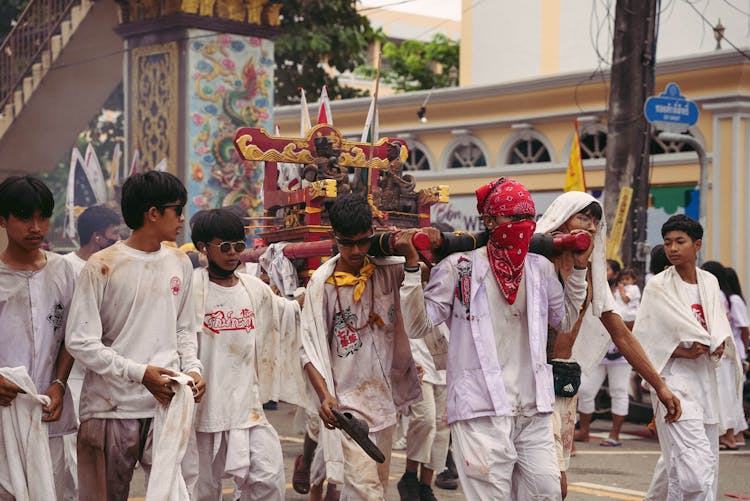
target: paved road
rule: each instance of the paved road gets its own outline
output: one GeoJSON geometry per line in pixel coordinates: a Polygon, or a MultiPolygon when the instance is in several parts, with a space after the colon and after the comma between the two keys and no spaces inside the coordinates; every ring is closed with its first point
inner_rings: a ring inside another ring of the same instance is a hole
{"type": "MultiPolygon", "coordinates": [[[[623,447],[607,448],[599,446],[600,438],[605,437],[610,425],[609,421],[598,420],[591,424],[594,436],[590,442],[577,444],[578,449],[568,474],[569,484],[568,501],[598,501],[606,499],[641,501],[650,483],[652,471],[659,455],[658,441],[640,435],[644,427],[626,424],[624,428],[628,433],[623,434],[623,447]]],[[[741,499],[750,500],[750,446],[738,452],[721,452],[720,465],[719,500],[741,499]]],[[[287,482],[287,499],[291,501],[304,500],[306,496],[298,495],[291,487],[293,461],[302,449],[302,435],[293,429],[295,408],[281,403],[278,411],[268,411],[268,417],[276,428],[282,440],[287,482]]],[[[404,470],[405,458],[403,451],[394,451],[391,468],[391,479],[387,499],[398,501],[396,483],[404,470]]],[[[134,477],[131,492],[131,501],[142,501],[144,493],[142,472],[138,471],[134,477]]],[[[446,491],[435,488],[435,493],[440,501],[465,500],[461,491],[446,491]]],[[[224,501],[231,501],[229,484],[225,484],[224,501]]]]}

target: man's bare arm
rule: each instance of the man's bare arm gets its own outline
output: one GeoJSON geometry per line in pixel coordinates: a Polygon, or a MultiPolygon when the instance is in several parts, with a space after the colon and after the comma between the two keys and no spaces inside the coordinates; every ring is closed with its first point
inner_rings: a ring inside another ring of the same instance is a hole
{"type": "Polygon", "coordinates": [[[641,345],[626,326],[621,317],[612,311],[603,312],[600,319],[602,323],[609,333],[615,345],[629,363],[655,390],[660,400],[665,406],[667,410],[666,421],[671,422],[678,420],[681,415],[680,401],[669,389],[646,355],[641,345]]]}

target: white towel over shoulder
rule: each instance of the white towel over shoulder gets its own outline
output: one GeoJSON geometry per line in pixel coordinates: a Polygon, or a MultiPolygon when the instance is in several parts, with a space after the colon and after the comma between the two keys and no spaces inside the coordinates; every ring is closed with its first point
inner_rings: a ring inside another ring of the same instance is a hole
{"type": "Polygon", "coordinates": [[[49,447],[47,423],[41,421],[43,407],[51,402],[47,395],[39,395],[25,367],[21,366],[13,368],[0,367],[0,375],[25,391],[25,394],[18,394],[9,407],[0,407],[0,474],[0,499],[6,492],[17,501],[31,501],[52,500],[56,497],[53,476],[53,470],[49,447]]]}
{"type": "Polygon", "coordinates": [[[733,360],[738,382],[743,380],[741,366],[721,293],[716,278],[707,272],[697,268],[697,279],[700,298],[708,330],[704,329],[692,312],[691,306],[685,294],[681,278],[674,267],[670,267],[649,280],[644,290],[633,331],[658,372],[662,371],[680,342],[698,342],[710,347],[712,354],[723,342],[725,347],[724,356],[733,360]]]}

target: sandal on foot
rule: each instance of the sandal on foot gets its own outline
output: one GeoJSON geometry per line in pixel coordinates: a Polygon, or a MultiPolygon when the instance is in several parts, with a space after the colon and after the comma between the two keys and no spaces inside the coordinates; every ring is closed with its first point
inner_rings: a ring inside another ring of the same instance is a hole
{"type": "Polygon", "coordinates": [[[719,450],[722,451],[737,451],[740,449],[736,446],[732,446],[729,444],[724,442],[720,442],[719,445],[719,450]]]}
{"type": "Polygon", "coordinates": [[[611,447],[618,447],[622,445],[622,443],[612,438],[607,438],[599,444],[600,446],[611,447]]]}
{"type": "Polygon", "coordinates": [[[348,412],[341,413],[336,408],[331,408],[331,411],[337,419],[340,427],[346,433],[374,460],[379,463],[385,463],[385,456],[375,444],[368,438],[369,426],[365,421],[357,418],[348,412]]]}
{"type": "Polygon", "coordinates": [[[304,461],[303,455],[299,455],[295,460],[294,465],[292,483],[293,489],[300,494],[308,494],[310,490],[310,469],[309,465],[306,465],[304,461]]]}

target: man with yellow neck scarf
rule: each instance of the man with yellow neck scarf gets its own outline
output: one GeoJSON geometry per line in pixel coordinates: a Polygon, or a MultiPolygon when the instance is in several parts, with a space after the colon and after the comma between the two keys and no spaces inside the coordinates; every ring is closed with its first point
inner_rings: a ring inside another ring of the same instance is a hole
{"type": "Polygon", "coordinates": [[[368,256],[369,239],[372,234],[372,209],[365,198],[348,193],[336,199],[328,212],[339,253],[314,272],[308,285],[306,299],[302,314],[302,342],[301,359],[311,386],[308,408],[317,410],[323,424],[320,437],[328,482],[343,484],[341,499],[384,499],[388,480],[392,435],[397,412],[422,399],[419,383],[401,313],[399,289],[404,277],[403,258],[389,258],[377,260],[368,256]],[[337,429],[340,424],[332,412],[332,408],[366,422],[369,428],[369,438],[384,454],[385,460],[381,465],[374,462],[354,440],[337,429]]]}

